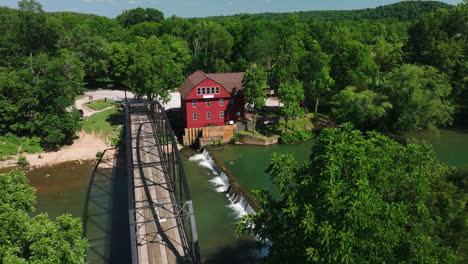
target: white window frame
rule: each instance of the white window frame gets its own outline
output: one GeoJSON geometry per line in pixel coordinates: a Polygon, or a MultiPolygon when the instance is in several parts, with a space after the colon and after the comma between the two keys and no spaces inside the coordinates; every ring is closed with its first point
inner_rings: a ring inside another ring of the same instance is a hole
{"type": "Polygon", "coordinates": [[[197,95],[201,95],[201,89],[199,86],[197,89],[197,95]]]}
{"type": "Polygon", "coordinates": [[[220,92],[220,87],[216,87],[216,94],[219,94],[220,92]]]}
{"type": "Polygon", "coordinates": [[[192,100],[192,108],[197,108],[197,100],[192,100]]]}
{"type": "Polygon", "coordinates": [[[198,116],[196,112],[194,114],[193,112],[192,119],[194,120],[199,120],[197,119],[198,117],[198,116]]]}
{"type": "Polygon", "coordinates": [[[222,98],[220,99],[219,100],[219,106],[224,106],[224,99],[222,98]]]}
{"type": "Polygon", "coordinates": [[[211,101],[212,100],[208,99],[206,101],[206,107],[211,107],[211,101]]]}
{"type": "Polygon", "coordinates": [[[206,118],[207,120],[211,120],[211,112],[206,112],[206,118]]]}
{"type": "Polygon", "coordinates": [[[223,118],[224,120],[224,111],[219,111],[219,118],[223,118]]]}

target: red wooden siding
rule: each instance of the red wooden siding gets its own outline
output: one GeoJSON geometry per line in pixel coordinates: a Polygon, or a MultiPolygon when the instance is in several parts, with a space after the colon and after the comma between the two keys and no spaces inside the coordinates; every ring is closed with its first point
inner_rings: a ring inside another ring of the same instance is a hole
{"type": "Polygon", "coordinates": [[[185,114],[185,120],[186,128],[196,128],[203,127],[210,124],[217,125],[225,125],[228,121],[233,120],[235,121],[244,119],[244,100],[242,96],[236,96],[232,97],[224,88],[223,86],[209,78],[206,78],[192,89],[183,100],[183,107],[185,114]],[[198,94],[198,88],[206,88],[210,86],[210,93],[206,94],[198,94]],[[219,87],[219,93],[211,94],[211,87],[219,87]],[[209,120],[207,115],[208,111],[212,116],[209,120]],[[219,99],[223,99],[223,105],[220,105],[219,99]],[[193,106],[193,101],[197,100],[196,107],[193,106]],[[197,116],[198,119],[194,120],[194,112],[197,116]],[[220,111],[223,111],[223,117],[220,117],[220,111]],[[210,106],[207,105],[207,100],[210,100],[210,106]]]}

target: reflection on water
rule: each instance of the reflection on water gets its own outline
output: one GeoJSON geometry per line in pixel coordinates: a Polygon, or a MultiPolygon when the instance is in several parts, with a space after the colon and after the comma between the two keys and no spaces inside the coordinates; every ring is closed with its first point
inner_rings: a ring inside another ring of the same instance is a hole
{"type": "Polygon", "coordinates": [[[280,144],[268,146],[238,145],[228,145],[210,152],[228,168],[237,179],[241,186],[247,190],[250,191],[254,189],[265,189],[271,191],[277,198],[279,195],[279,189],[271,181],[269,174],[265,172],[270,160],[271,156],[273,152],[292,154],[300,163],[309,159],[313,142],[312,140],[303,143],[286,145],[280,144]]]}
{"type": "Polygon", "coordinates": [[[130,263],[128,213],[127,190],[125,170],[120,167],[126,163],[120,161],[116,170],[112,169],[113,159],[108,161],[112,167],[107,169],[95,169],[96,161],[78,162],[67,162],[52,166],[45,166],[25,172],[31,185],[36,189],[37,202],[36,207],[36,213],[48,213],[49,217],[53,219],[59,215],[67,213],[75,217],[80,217],[83,221],[84,235],[92,246],[88,251],[88,262],[93,264],[108,263],[130,263]]]}
{"type": "MultiPolygon", "coordinates": [[[[125,171],[121,166],[126,163],[119,159],[117,169],[98,169],[93,177],[94,162],[70,162],[48,167],[37,168],[26,173],[31,185],[37,189],[37,212],[47,212],[52,219],[63,213],[69,213],[76,217],[83,217],[86,235],[93,246],[88,253],[88,263],[130,263],[127,188],[125,171]]],[[[216,182],[209,182],[213,177],[209,169],[199,166],[198,162],[189,161],[189,157],[194,155],[194,151],[183,151],[183,161],[193,201],[203,263],[254,263],[257,242],[246,236],[235,238],[234,233],[237,216],[229,207],[230,203],[223,194],[216,191],[216,182]]],[[[264,188],[277,192],[265,170],[267,166],[272,152],[290,153],[301,161],[307,160],[310,154],[312,141],[296,145],[252,146],[229,145],[213,152],[233,173],[246,189],[264,188]]],[[[439,134],[425,131],[407,136],[431,143],[441,160],[449,165],[460,167],[468,163],[468,131],[450,130],[441,129],[439,134]]]]}
{"type": "Polygon", "coordinates": [[[461,167],[468,165],[468,130],[452,129],[440,129],[435,131],[425,131],[414,133],[409,133],[405,135],[409,140],[426,143],[432,145],[435,152],[440,160],[450,166],[461,167]]]}

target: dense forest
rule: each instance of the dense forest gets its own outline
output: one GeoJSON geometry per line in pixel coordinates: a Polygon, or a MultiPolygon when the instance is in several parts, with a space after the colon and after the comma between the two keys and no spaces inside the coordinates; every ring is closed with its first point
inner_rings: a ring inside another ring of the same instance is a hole
{"type": "MultiPolygon", "coordinates": [[[[356,10],[334,10],[312,11],[302,11],[290,13],[271,13],[251,14],[252,17],[264,19],[277,20],[285,19],[292,15],[297,16],[299,21],[304,22],[311,20],[336,21],[347,20],[378,19],[395,18],[401,21],[411,21],[422,15],[430,12],[436,9],[441,8],[449,9],[454,6],[442,2],[434,1],[420,1],[416,4],[412,1],[403,1],[397,3],[376,7],[378,8],[371,8],[356,10]]],[[[216,18],[222,19],[226,17],[221,16],[216,18]]],[[[243,14],[235,15],[235,17],[241,16],[243,14]]]]}
{"type": "MultiPolygon", "coordinates": [[[[75,95],[86,88],[103,87],[110,84],[153,97],[167,98],[169,90],[176,90],[187,75],[198,69],[209,72],[246,71],[253,64],[264,70],[271,86],[277,90],[283,99],[292,98],[287,105],[293,107],[303,100],[310,111],[328,114],[338,122],[351,121],[359,128],[397,131],[464,123],[467,119],[466,80],[466,24],[467,10],[466,3],[453,7],[438,2],[408,1],[372,9],[348,11],[349,16],[342,16],[342,11],[329,11],[319,19],[295,14],[285,16],[243,15],[227,17],[184,19],[176,16],[165,18],[159,10],[138,8],[125,11],[114,19],[98,16],[66,12],[54,13],[43,12],[40,2],[23,0],[19,2],[18,9],[0,8],[0,28],[3,33],[0,37],[0,113],[0,135],[9,132],[21,136],[39,136],[44,147],[52,149],[71,141],[78,127],[77,114],[72,108],[75,95]],[[290,96],[295,91],[305,96],[290,96]]],[[[299,110],[285,112],[286,118],[295,118],[303,112],[299,110]]]]}
{"type": "MultiPolygon", "coordinates": [[[[258,195],[265,211],[254,218],[245,220],[255,234],[272,242],[270,258],[271,263],[306,262],[329,263],[456,263],[466,248],[465,189],[466,173],[448,168],[438,163],[429,149],[418,145],[401,145],[371,130],[396,132],[447,126],[468,125],[468,50],[467,37],[468,5],[466,1],[456,6],[430,1],[406,1],[392,5],[365,10],[305,12],[290,14],[266,14],[200,18],[165,17],[162,12],[151,8],[126,10],[114,19],[99,16],[67,12],[47,13],[36,0],[20,0],[17,10],[0,6],[0,134],[39,138],[44,149],[55,149],[73,140],[79,127],[77,110],[73,107],[76,96],[85,89],[105,87],[109,84],[155,99],[166,100],[170,92],[178,89],[186,76],[199,69],[208,72],[248,71],[246,86],[271,86],[285,106],[278,114],[288,121],[312,112],[341,123],[351,122],[356,130],[347,125],[342,129],[325,129],[317,138],[310,164],[300,165],[287,156],[275,156],[269,170],[283,195],[283,201],[274,201],[265,192],[258,195]]],[[[252,89],[245,92],[253,97],[259,93],[252,89]]]]}

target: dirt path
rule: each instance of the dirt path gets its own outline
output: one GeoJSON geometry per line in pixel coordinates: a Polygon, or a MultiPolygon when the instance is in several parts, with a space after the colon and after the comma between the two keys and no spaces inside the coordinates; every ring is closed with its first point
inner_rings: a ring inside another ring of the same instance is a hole
{"type": "MultiPolygon", "coordinates": [[[[96,159],[96,152],[102,152],[106,149],[110,148],[110,146],[106,145],[105,141],[96,135],[79,132],[79,137],[72,145],[64,147],[58,151],[54,152],[47,152],[31,154],[24,154],[29,162],[30,166],[38,166],[51,165],[69,161],[96,159]]],[[[0,168],[16,166],[17,157],[13,158],[15,159],[0,162],[0,168]]],[[[112,155],[112,152],[107,154],[112,155]]]]}

